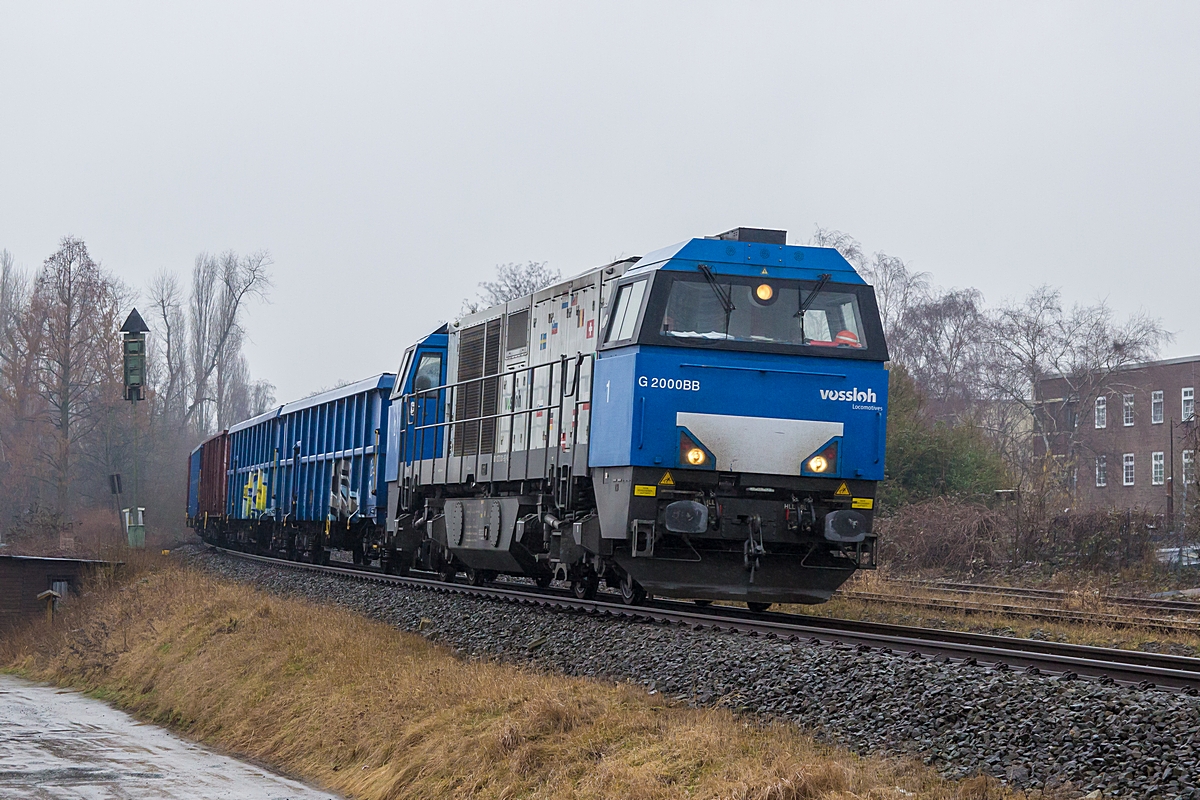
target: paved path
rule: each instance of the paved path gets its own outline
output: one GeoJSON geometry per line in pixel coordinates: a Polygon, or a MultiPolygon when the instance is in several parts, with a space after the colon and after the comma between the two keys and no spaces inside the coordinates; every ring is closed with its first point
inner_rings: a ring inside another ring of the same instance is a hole
{"type": "Polygon", "coordinates": [[[198,800],[330,800],[334,796],[214,752],[80,694],[34,684],[10,676],[0,675],[0,798],[7,800],[135,800],[167,798],[198,800]]]}

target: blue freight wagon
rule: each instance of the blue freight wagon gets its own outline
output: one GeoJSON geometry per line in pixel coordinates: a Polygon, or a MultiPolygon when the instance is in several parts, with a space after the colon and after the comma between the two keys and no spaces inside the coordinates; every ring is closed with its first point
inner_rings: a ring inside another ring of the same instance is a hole
{"type": "Polygon", "coordinates": [[[276,408],[238,424],[207,441],[193,453],[189,466],[202,464],[204,448],[221,445],[226,451],[224,472],[202,470],[189,481],[189,521],[208,536],[225,545],[278,553],[319,563],[327,560],[330,548],[351,551],[357,564],[380,556],[387,508],[387,485],[384,472],[390,399],[396,376],[387,373],[276,408]],[[199,517],[200,497],[224,496],[223,514],[199,517]]]}

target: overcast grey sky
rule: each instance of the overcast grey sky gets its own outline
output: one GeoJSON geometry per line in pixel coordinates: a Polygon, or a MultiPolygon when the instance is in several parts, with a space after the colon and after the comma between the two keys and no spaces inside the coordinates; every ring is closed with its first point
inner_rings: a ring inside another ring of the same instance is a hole
{"type": "Polygon", "coordinates": [[[851,232],[869,248],[900,256],[944,285],[976,286],[994,303],[1045,282],[1061,286],[1070,301],[1106,300],[1123,314],[1145,308],[1178,334],[1163,356],[1200,353],[1200,154],[1200,3],[956,3],[640,2],[376,3],[0,4],[0,242],[28,269],[38,266],[65,233],[82,236],[98,260],[137,287],[164,266],[185,275],[198,251],[270,249],[275,261],[271,302],[249,310],[251,372],[275,382],[280,400],[395,367],[406,344],[455,312],[498,262],[544,260],[565,273],[739,225],[786,228],[792,241],[806,241],[817,224],[851,232]]]}

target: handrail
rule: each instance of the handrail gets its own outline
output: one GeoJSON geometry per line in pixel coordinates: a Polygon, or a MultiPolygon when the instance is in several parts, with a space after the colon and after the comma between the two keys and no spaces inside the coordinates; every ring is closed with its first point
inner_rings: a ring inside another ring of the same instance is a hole
{"type": "Polygon", "coordinates": [[[577,353],[569,393],[566,369],[572,357],[564,355],[557,361],[464,380],[403,395],[399,400],[407,404],[404,413],[409,420],[418,403],[434,403],[432,419],[405,426],[412,436],[405,437],[400,455],[401,474],[417,473],[418,483],[422,464],[442,462],[448,467],[453,458],[461,464],[474,460],[474,471],[461,473],[481,479],[480,466],[488,456],[553,449],[556,455],[547,461],[547,473],[561,465],[561,453],[578,448],[581,431],[591,420],[580,418],[580,407],[592,401],[590,390],[583,400],[579,391],[584,363],[594,364],[595,353],[577,353]],[[463,393],[477,387],[480,412],[460,417],[456,415],[463,393]],[[506,398],[508,409],[484,413],[481,404],[489,381],[495,381],[497,406],[506,398]],[[541,425],[544,444],[534,445],[534,421],[544,413],[547,417],[541,425]],[[425,457],[430,435],[434,437],[432,455],[425,457]],[[498,393],[506,379],[509,383],[504,398],[498,393]],[[565,426],[570,426],[570,442],[564,440],[565,426]],[[544,385],[539,386],[539,370],[544,370],[544,385]],[[524,447],[514,446],[519,438],[523,441],[524,447]],[[444,431],[438,455],[438,438],[444,431]],[[494,437],[489,445],[484,439],[494,437]],[[524,420],[513,419],[524,415],[524,420]]]}

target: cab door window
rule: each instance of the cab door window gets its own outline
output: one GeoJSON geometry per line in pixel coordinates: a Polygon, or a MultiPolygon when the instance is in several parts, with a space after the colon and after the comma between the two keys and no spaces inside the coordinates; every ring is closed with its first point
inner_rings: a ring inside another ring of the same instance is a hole
{"type": "Polygon", "coordinates": [[[413,383],[413,391],[418,392],[432,389],[441,385],[442,355],[438,353],[423,353],[420,358],[413,383]]]}

